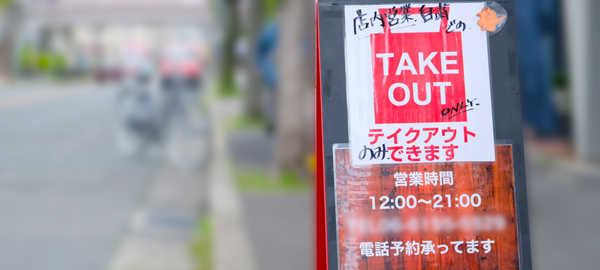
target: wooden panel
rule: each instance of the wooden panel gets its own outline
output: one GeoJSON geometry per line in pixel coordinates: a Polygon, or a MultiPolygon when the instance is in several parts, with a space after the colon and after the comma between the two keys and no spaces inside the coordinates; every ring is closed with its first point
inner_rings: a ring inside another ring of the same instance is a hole
{"type": "Polygon", "coordinates": [[[496,163],[446,163],[424,164],[402,164],[352,167],[349,149],[335,149],[335,172],[338,230],[339,257],[340,269],[348,270],[367,269],[493,269],[507,270],[519,269],[519,263],[512,152],[512,145],[498,145],[496,149],[496,163]],[[412,172],[424,173],[453,171],[453,184],[440,184],[396,186],[395,173],[404,172],[408,175],[412,172]],[[392,242],[402,242],[403,251],[396,256],[396,250],[388,249],[389,253],[375,254],[377,241],[393,248],[392,242]],[[407,242],[419,243],[419,254],[407,254],[407,242]],[[435,253],[422,254],[424,241],[432,241],[435,253]],[[386,204],[391,209],[381,209],[381,196],[400,201],[386,204]],[[373,257],[361,253],[364,249],[368,255],[369,248],[361,249],[361,243],[373,243],[373,257]],[[466,241],[476,241],[478,251],[467,251],[466,241]],[[400,220],[394,226],[381,226],[381,220],[400,220]],[[485,252],[483,242],[489,240],[494,241],[489,252],[485,252]],[[406,198],[413,196],[419,201],[413,209],[408,207],[408,200],[413,205],[414,200],[406,198]],[[463,253],[456,252],[452,241],[464,241],[457,249],[463,253]],[[376,228],[392,228],[396,231],[386,233],[376,228]],[[411,224],[416,224],[417,233],[409,230],[411,224]],[[402,197],[406,203],[402,210],[396,207],[401,205],[402,197]],[[435,202],[439,200],[439,196],[443,197],[439,204],[434,208],[435,202]],[[448,231],[437,231],[432,228],[444,228],[448,231]],[[442,245],[446,245],[448,249],[447,253],[441,254],[445,249],[442,245]],[[481,229],[468,230],[468,226],[481,229]]]}

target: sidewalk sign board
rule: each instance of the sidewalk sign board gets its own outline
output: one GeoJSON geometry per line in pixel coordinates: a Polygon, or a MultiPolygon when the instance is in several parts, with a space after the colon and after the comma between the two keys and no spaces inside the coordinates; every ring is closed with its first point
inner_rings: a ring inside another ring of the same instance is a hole
{"type": "Polygon", "coordinates": [[[326,250],[326,261],[317,253],[317,269],[411,269],[418,267],[429,269],[532,269],[531,263],[517,59],[513,0],[495,2],[471,1],[432,2],[417,1],[320,0],[317,4],[317,102],[317,151],[319,163],[317,197],[317,219],[326,222],[326,234],[322,234],[317,222],[317,250],[326,250]]]}
{"type": "Polygon", "coordinates": [[[492,162],[457,162],[451,163],[387,164],[376,166],[353,166],[349,148],[343,145],[334,145],[336,207],[337,214],[339,269],[416,269],[422,265],[429,269],[519,269],[519,253],[515,204],[512,144],[495,145],[496,160],[492,162]]]}

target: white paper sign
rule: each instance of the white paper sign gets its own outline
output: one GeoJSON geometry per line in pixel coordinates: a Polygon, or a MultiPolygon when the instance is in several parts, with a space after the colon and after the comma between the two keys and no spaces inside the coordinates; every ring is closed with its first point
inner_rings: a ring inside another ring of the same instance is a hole
{"type": "Polygon", "coordinates": [[[477,15],[486,6],[482,3],[454,3],[367,5],[345,5],[345,44],[350,143],[353,164],[358,165],[398,163],[464,162],[495,162],[493,123],[487,33],[479,28],[477,15]]]}

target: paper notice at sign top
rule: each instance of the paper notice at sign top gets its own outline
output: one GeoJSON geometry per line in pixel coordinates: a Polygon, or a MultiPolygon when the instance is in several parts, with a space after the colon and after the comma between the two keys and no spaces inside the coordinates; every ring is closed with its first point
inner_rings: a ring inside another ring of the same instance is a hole
{"type": "Polygon", "coordinates": [[[487,33],[478,26],[478,15],[485,5],[481,3],[424,3],[376,5],[345,5],[345,43],[350,145],[353,165],[401,163],[466,162],[489,162],[495,160],[490,74],[487,33]]]}

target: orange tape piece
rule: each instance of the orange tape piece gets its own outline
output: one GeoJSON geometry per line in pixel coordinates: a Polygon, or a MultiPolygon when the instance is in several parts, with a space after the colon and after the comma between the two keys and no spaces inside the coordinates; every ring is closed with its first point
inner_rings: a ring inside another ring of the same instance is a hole
{"type": "Polygon", "coordinates": [[[478,22],[479,27],[480,26],[482,31],[486,30],[492,32],[496,31],[497,25],[506,19],[506,15],[499,18],[498,19],[497,14],[495,11],[488,7],[484,7],[481,12],[476,15],[481,18],[478,22]]]}

